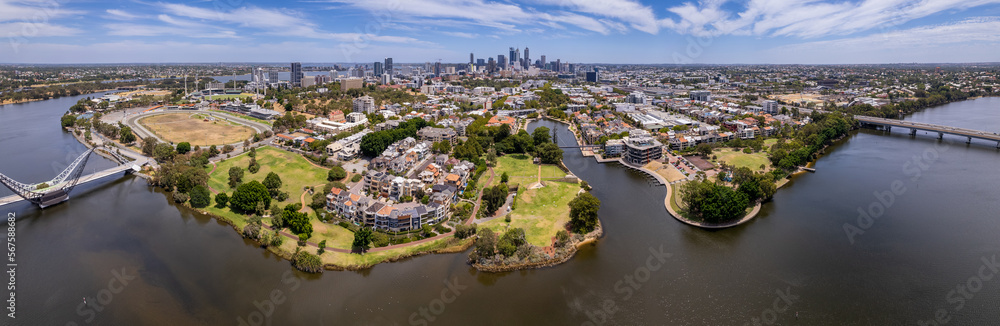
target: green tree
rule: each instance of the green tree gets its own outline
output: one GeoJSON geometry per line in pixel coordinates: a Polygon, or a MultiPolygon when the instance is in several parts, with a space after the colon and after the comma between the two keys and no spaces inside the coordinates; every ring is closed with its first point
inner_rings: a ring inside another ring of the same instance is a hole
{"type": "Polygon", "coordinates": [[[585,192],[580,194],[575,198],[569,202],[570,210],[570,221],[573,232],[583,234],[589,233],[596,228],[598,221],[598,211],[601,204],[600,200],[588,192],[585,192]]]}
{"type": "Polygon", "coordinates": [[[120,137],[119,141],[124,144],[130,144],[136,141],[136,137],[132,132],[131,128],[127,126],[123,126],[120,130],[120,137]]]}
{"type": "Polygon", "coordinates": [[[251,174],[255,174],[256,173],[260,170],[260,166],[259,164],[254,157],[251,157],[251,159],[248,166],[248,170],[251,174]]]}
{"type": "Polygon", "coordinates": [[[685,202],[688,212],[695,217],[709,223],[722,223],[731,221],[742,217],[750,202],[748,197],[745,193],[734,190],[731,188],[708,181],[700,181],[696,180],[688,183],[680,189],[681,198],[685,202]]]}
{"type": "Polygon", "coordinates": [[[203,208],[208,206],[211,202],[211,195],[207,187],[201,185],[197,185],[189,191],[190,201],[191,206],[195,208],[203,208]]]}
{"type": "Polygon", "coordinates": [[[478,256],[483,257],[490,257],[494,256],[495,248],[497,240],[496,233],[495,235],[494,231],[488,228],[484,228],[477,231],[477,238],[475,242],[475,252],[478,256]]]}
{"type": "Polygon", "coordinates": [[[282,185],[282,180],[277,174],[273,172],[269,172],[265,178],[263,184],[268,190],[272,197],[276,196],[280,189],[282,185]]]}
{"type": "Polygon", "coordinates": [[[552,131],[548,128],[543,126],[542,127],[538,127],[532,132],[532,136],[534,143],[536,147],[551,141],[550,131],[552,131]]]}
{"type": "Polygon", "coordinates": [[[224,208],[228,205],[229,199],[228,195],[224,192],[220,192],[222,193],[217,194],[215,198],[216,205],[214,206],[217,208],[224,208]]]}
{"type": "Polygon", "coordinates": [[[696,146],[696,152],[703,156],[703,157],[708,158],[712,153],[713,149],[711,145],[706,143],[703,143],[696,146]]]}
{"type": "Polygon", "coordinates": [[[373,238],[372,229],[365,227],[358,230],[355,234],[354,239],[352,245],[355,248],[359,248],[362,254],[369,248],[372,242],[373,238]]]}
{"type": "Polygon", "coordinates": [[[235,188],[239,186],[242,182],[243,176],[244,178],[244,173],[243,169],[239,167],[233,166],[228,170],[229,178],[229,183],[230,188],[235,188]]]}
{"type": "Polygon", "coordinates": [[[318,243],[317,255],[321,255],[325,252],[326,244],[326,240],[323,240],[318,243]]]}
{"type": "Polygon", "coordinates": [[[327,176],[328,181],[340,181],[346,178],[347,174],[347,173],[343,167],[339,166],[333,166],[328,172],[328,178],[327,176]]]}
{"type": "Polygon", "coordinates": [[[63,115],[61,118],[61,123],[62,127],[66,128],[73,127],[77,119],[77,117],[73,115],[67,114],[68,115],[63,115]]]}
{"type": "Polygon", "coordinates": [[[562,160],[563,156],[563,150],[559,148],[557,144],[551,143],[545,143],[537,149],[537,153],[540,158],[542,163],[547,164],[556,164],[562,160]]]}
{"type": "Polygon", "coordinates": [[[163,143],[159,143],[154,147],[153,155],[157,160],[162,162],[171,160],[175,154],[174,148],[169,144],[163,143]]]}
{"type": "Polygon", "coordinates": [[[304,235],[308,238],[311,234],[313,230],[308,214],[299,211],[300,207],[300,204],[291,204],[285,206],[282,212],[284,224],[294,233],[300,235],[304,235]]]}
{"type": "Polygon", "coordinates": [[[264,210],[270,206],[271,199],[268,190],[264,185],[257,181],[254,180],[247,183],[241,184],[236,190],[230,200],[233,208],[242,213],[257,212],[258,204],[262,204],[264,210]]]}
{"type": "Polygon", "coordinates": [[[501,183],[505,183],[504,184],[508,183],[509,179],[509,176],[507,172],[506,171],[502,173],[501,178],[501,183]]]}
{"type": "Polygon", "coordinates": [[[158,144],[159,143],[155,137],[150,136],[142,139],[142,146],[141,150],[144,155],[152,157],[154,156],[154,151],[158,144]]]}
{"type": "Polygon", "coordinates": [[[188,142],[182,142],[177,144],[177,149],[176,149],[178,154],[183,155],[191,151],[191,144],[188,142]]]}

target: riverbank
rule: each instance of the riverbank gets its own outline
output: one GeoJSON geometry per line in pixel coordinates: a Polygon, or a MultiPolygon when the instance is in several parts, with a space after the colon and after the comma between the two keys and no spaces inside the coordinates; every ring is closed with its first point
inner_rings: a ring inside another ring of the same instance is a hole
{"type": "Polygon", "coordinates": [[[551,248],[551,253],[548,259],[544,259],[539,261],[528,261],[511,264],[483,264],[476,262],[471,262],[473,266],[479,271],[495,273],[507,272],[530,269],[553,267],[567,262],[576,255],[579,249],[588,244],[595,243],[604,233],[602,224],[599,218],[597,224],[594,230],[584,235],[575,235],[571,237],[570,241],[561,247],[555,248],[554,246],[545,248],[546,251],[551,248]]]}

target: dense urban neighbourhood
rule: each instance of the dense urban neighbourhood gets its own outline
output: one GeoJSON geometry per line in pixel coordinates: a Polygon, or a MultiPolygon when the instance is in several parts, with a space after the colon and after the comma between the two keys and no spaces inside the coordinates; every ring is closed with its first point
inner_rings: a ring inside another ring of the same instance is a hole
{"type": "Polygon", "coordinates": [[[315,66],[307,77],[298,62],[286,67],[233,65],[199,66],[5,67],[3,74],[6,100],[20,100],[112,89],[103,95],[84,98],[68,109],[60,124],[90,142],[95,133],[159,161],[155,168],[146,168],[152,183],[168,191],[172,200],[226,220],[241,234],[282,255],[303,271],[367,268],[376,263],[429,252],[452,252],[474,247],[468,261],[478,269],[494,271],[548,266],[568,260],[578,247],[603,235],[597,213],[601,201],[589,194],[590,187],[562,166],[563,150],[578,150],[603,162],[616,162],[642,170],[673,190],[664,201],[671,214],[692,226],[721,227],[746,222],[787,180],[858,125],[854,115],[895,118],[933,105],[996,94],[996,66],[656,66],[551,64],[510,66],[470,64],[392,64],[390,60],[372,65],[315,66]],[[579,145],[570,146],[544,126],[528,132],[527,124],[538,119],[558,120],[570,128],[579,145]],[[255,129],[248,138],[205,137],[194,130],[228,133],[249,126],[255,129]],[[223,73],[249,73],[244,80],[219,81],[223,73]],[[289,79],[276,77],[289,69],[289,79]],[[541,203],[559,203],[554,210],[541,203]]]}

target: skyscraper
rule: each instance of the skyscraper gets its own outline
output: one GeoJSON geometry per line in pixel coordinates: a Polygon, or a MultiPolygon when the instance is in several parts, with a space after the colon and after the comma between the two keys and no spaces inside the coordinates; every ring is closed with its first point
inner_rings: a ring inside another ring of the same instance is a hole
{"type": "Polygon", "coordinates": [[[552,70],[558,72],[562,72],[562,68],[561,59],[557,59],[556,61],[555,68],[554,66],[552,70]]]}
{"type": "Polygon", "coordinates": [[[510,56],[506,57],[509,61],[504,62],[507,63],[512,64],[516,62],[515,50],[515,48],[514,47],[510,47],[509,50],[509,55],[510,56]]]}
{"type": "Polygon", "coordinates": [[[474,54],[472,53],[470,53],[470,59],[469,64],[471,65],[475,63],[474,56],[474,54]]]}
{"type": "Polygon", "coordinates": [[[529,49],[527,46],[524,50],[524,55],[523,59],[524,63],[524,68],[527,69],[531,64],[529,53],[529,49]]]}
{"type": "Polygon", "coordinates": [[[373,66],[375,78],[376,77],[380,77],[384,72],[383,67],[383,63],[381,62],[374,62],[374,68],[373,66]]]}
{"type": "Polygon", "coordinates": [[[545,55],[541,55],[540,58],[540,63],[539,68],[543,70],[547,62],[546,60],[546,56],[545,55]]]}
{"type": "Polygon", "coordinates": [[[394,75],[393,66],[393,59],[391,58],[385,58],[384,61],[384,72],[390,76],[394,75]]]}
{"type": "Polygon", "coordinates": [[[292,62],[291,65],[291,74],[290,79],[292,86],[297,87],[301,87],[301,81],[304,75],[301,70],[301,62],[292,62]]]}
{"type": "Polygon", "coordinates": [[[268,82],[271,83],[275,83],[279,82],[278,75],[278,71],[273,68],[268,71],[268,82]]]}
{"type": "Polygon", "coordinates": [[[509,62],[505,56],[501,54],[497,56],[497,62],[500,70],[504,70],[508,66],[509,62]]]}
{"type": "Polygon", "coordinates": [[[488,60],[487,66],[487,71],[490,73],[494,72],[496,69],[496,62],[493,57],[489,57],[488,60]]]}
{"type": "Polygon", "coordinates": [[[440,61],[435,63],[434,71],[436,76],[441,76],[443,72],[442,69],[442,65],[440,61]]]}

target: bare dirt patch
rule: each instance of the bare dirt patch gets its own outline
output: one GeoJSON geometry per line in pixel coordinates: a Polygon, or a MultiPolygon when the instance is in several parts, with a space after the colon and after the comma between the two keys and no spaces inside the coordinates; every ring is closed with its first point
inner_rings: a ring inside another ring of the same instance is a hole
{"type": "Polygon", "coordinates": [[[215,119],[206,119],[206,114],[188,113],[175,113],[151,116],[141,119],[137,122],[164,140],[176,143],[183,142],[189,142],[192,146],[197,145],[204,146],[237,143],[249,138],[253,135],[254,130],[246,126],[236,124],[232,122],[215,119]]]}

